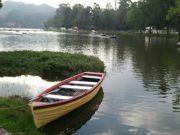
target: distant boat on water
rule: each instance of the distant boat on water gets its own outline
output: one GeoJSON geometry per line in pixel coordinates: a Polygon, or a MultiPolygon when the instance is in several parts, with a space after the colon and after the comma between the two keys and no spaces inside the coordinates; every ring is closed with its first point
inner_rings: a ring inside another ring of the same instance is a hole
{"type": "Polygon", "coordinates": [[[104,33],[102,33],[101,36],[108,36],[104,33]]]}

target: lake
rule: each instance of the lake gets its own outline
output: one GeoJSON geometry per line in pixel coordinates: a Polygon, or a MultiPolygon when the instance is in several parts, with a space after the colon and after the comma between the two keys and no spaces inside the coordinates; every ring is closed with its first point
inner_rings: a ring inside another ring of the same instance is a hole
{"type": "MultiPolygon", "coordinates": [[[[180,52],[180,48],[176,45],[177,38],[158,37],[136,36],[119,36],[115,39],[105,37],[95,34],[87,34],[44,32],[38,32],[22,34],[7,33],[0,32],[0,51],[28,50],[39,51],[52,51],[61,52],[80,53],[88,55],[93,55],[100,58],[105,63],[106,69],[106,77],[102,85],[102,89],[94,99],[86,105],[62,118],[46,126],[47,127],[41,130],[46,134],[73,133],[77,135],[159,135],[180,135],[180,52]]],[[[15,95],[26,96],[30,98],[36,95],[46,88],[56,83],[43,80],[39,76],[23,75],[22,76],[12,77],[0,77],[0,92],[1,96],[10,96],[15,95]]]]}

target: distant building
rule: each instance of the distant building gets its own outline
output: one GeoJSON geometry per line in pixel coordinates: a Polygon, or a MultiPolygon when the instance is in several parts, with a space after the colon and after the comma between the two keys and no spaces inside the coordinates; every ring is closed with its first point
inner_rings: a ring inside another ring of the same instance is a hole
{"type": "Polygon", "coordinates": [[[145,33],[150,33],[151,30],[151,33],[157,33],[156,28],[155,26],[150,26],[145,28],[145,33]]]}
{"type": "Polygon", "coordinates": [[[167,34],[169,31],[169,34],[178,34],[178,32],[176,30],[172,29],[167,29],[167,27],[162,28],[164,29],[158,30],[157,30],[155,26],[150,26],[152,27],[146,27],[145,32],[146,33],[150,33],[151,30],[151,33],[156,34],[167,34]]]}

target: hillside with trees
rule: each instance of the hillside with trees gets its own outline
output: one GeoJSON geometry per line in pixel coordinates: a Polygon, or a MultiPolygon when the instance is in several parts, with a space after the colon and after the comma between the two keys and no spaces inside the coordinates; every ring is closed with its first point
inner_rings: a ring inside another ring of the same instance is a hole
{"type": "Polygon", "coordinates": [[[21,2],[4,1],[3,6],[0,11],[0,27],[15,27],[32,28],[41,28],[45,25],[42,24],[51,17],[54,16],[55,12],[56,9],[50,6],[46,5],[45,4],[41,5],[25,4],[21,2]]]}
{"type": "Polygon", "coordinates": [[[132,2],[131,0],[119,0],[119,6],[116,10],[112,8],[112,5],[108,2],[105,9],[101,8],[99,4],[94,3],[94,7],[85,7],[80,4],[76,4],[71,7],[70,4],[60,4],[58,9],[56,11],[56,15],[45,23],[45,27],[53,27],[58,28],[62,27],[69,28],[77,27],[81,29],[85,29],[108,30],[141,30],[139,31],[145,30],[146,27],[149,27],[149,33],[151,33],[151,26],[155,27],[157,30],[166,29],[168,34],[168,29],[174,29],[180,32],[180,0],[140,0],[136,2],[132,2]]]}

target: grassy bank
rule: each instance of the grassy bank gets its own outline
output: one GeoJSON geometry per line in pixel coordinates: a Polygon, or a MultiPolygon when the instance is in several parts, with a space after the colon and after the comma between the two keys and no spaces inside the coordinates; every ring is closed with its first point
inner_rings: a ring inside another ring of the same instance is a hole
{"type": "Polygon", "coordinates": [[[104,63],[97,58],[92,56],[87,56],[80,54],[74,54],[55,52],[42,52],[22,51],[16,51],[14,52],[0,52],[0,76],[15,76],[25,74],[42,76],[41,77],[47,80],[56,80],[63,79],[81,72],[88,71],[99,72],[103,72],[104,70],[104,63]]]}
{"type": "Polygon", "coordinates": [[[32,116],[30,110],[28,106],[28,100],[23,98],[17,97],[13,97],[9,98],[0,98],[0,126],[1,126],[6,129],[6,130],[14,135],[39,135],[43,134],[43,133],[36,129],[33,122],[32,116]]]}

